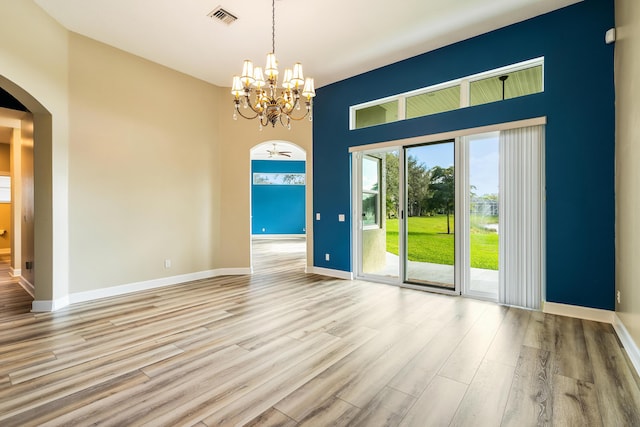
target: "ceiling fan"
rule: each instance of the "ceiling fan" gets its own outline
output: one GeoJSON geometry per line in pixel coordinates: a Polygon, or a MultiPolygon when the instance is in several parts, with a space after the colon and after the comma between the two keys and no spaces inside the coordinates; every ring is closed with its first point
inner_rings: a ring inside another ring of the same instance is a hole
{"type": "Polygon", "coordinates": [[[273,149],[268,149],[267,151],[269,154],[269,158],[280,156],[287,157],[291,157],[291,151],[279,151],[277,148],[277,144],[273,142],[273,149]]]}

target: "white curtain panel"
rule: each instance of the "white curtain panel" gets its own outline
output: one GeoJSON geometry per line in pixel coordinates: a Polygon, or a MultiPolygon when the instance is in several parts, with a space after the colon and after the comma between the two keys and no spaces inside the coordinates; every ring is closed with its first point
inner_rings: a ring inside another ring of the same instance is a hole
{"type": "Polygon", "coordinates": [[[539,309],[542,301],[543,271],[543,228],[544,216],[542,198],[544,188],[543,175],[544,126],[533,126],[500,132],[500,161],[499,172],[500,192],[499,215],[500,220],[499,233],[500,254],[499,259],[499,301],[505,304],[535,309],[539,309]]]}

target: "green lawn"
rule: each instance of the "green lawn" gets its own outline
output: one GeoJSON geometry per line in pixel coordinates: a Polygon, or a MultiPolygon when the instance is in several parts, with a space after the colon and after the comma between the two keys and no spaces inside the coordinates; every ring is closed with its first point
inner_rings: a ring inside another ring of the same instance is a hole
{"type": "MultiPolygon", "coordinates": [[[[454,233],[446,234],[446,215],[428,217],[408,217],[408,257],[410,261],[429,262],[450,265],[454,265],[454,233]]],[[[471,267],[498,270],[498,234],[472,225],[470,238],[471,248],[471,267]]],[[[387,251],[398,255],[398,219],[388,219],[387,223],[387,251]]],[[[453,229],[453,216],[451,216],[451,229],[453,229]]]]}

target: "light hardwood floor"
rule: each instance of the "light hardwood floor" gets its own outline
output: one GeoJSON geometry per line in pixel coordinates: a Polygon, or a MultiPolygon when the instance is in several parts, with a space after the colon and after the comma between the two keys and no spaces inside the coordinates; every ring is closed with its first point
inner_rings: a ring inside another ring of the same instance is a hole
{"type": "MultiPolygon", "coordinates": [[[[0,254],[0,324],[7,318],[17,315],[28,313],[30,311],[33,298],[18,284],[18,280],[10,276],[10,255],[6,254],[0,254]]],[[[0,357],[0,367],[2,362],[0,357]]],[[[2,348],[0,346],[0,354],[2,348]]]]}
{"type": "MultiPolygon", "coordinates": [[[[640,384],[610,325],[550,315],[459,297],[451,297],[367,282],[337,280],[304,273],[303,243],[294,241],[256,241],[254,247],[256,273],[252,276],[221,277],[77,305],[53,313],[41,314],[14,311],[0,317],[0,426],[114,425],[189,426],[281,425],[286,426],[348,425],[353,426],[512,426],[545,425],[572,426],[640,426],[640,384]]],[[[10,283],[2,285],[2,298],[25,300],[24,291],[10,283]]]]}

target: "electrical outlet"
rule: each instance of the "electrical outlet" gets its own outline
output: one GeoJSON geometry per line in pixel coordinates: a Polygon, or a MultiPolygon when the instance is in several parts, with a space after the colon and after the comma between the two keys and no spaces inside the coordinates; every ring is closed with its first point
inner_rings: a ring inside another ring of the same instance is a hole
{"type": "Polygon", "coordinates": [[[326,261],[330,261],[330,254],[326,253],[325,255],[325,259],[326,261]]]}
{"type": "Polygon", "coordinates": [[[164,262],[164,268],[167,269],[171,268],[171,260],[169,259],[165,259],[164,262]]]}
{"type": "Polygon", "coordinates": [[[621,301],[621,292],[619,290],[616,292],[616,296],[617,302],[619,305],[621,301]]]}

